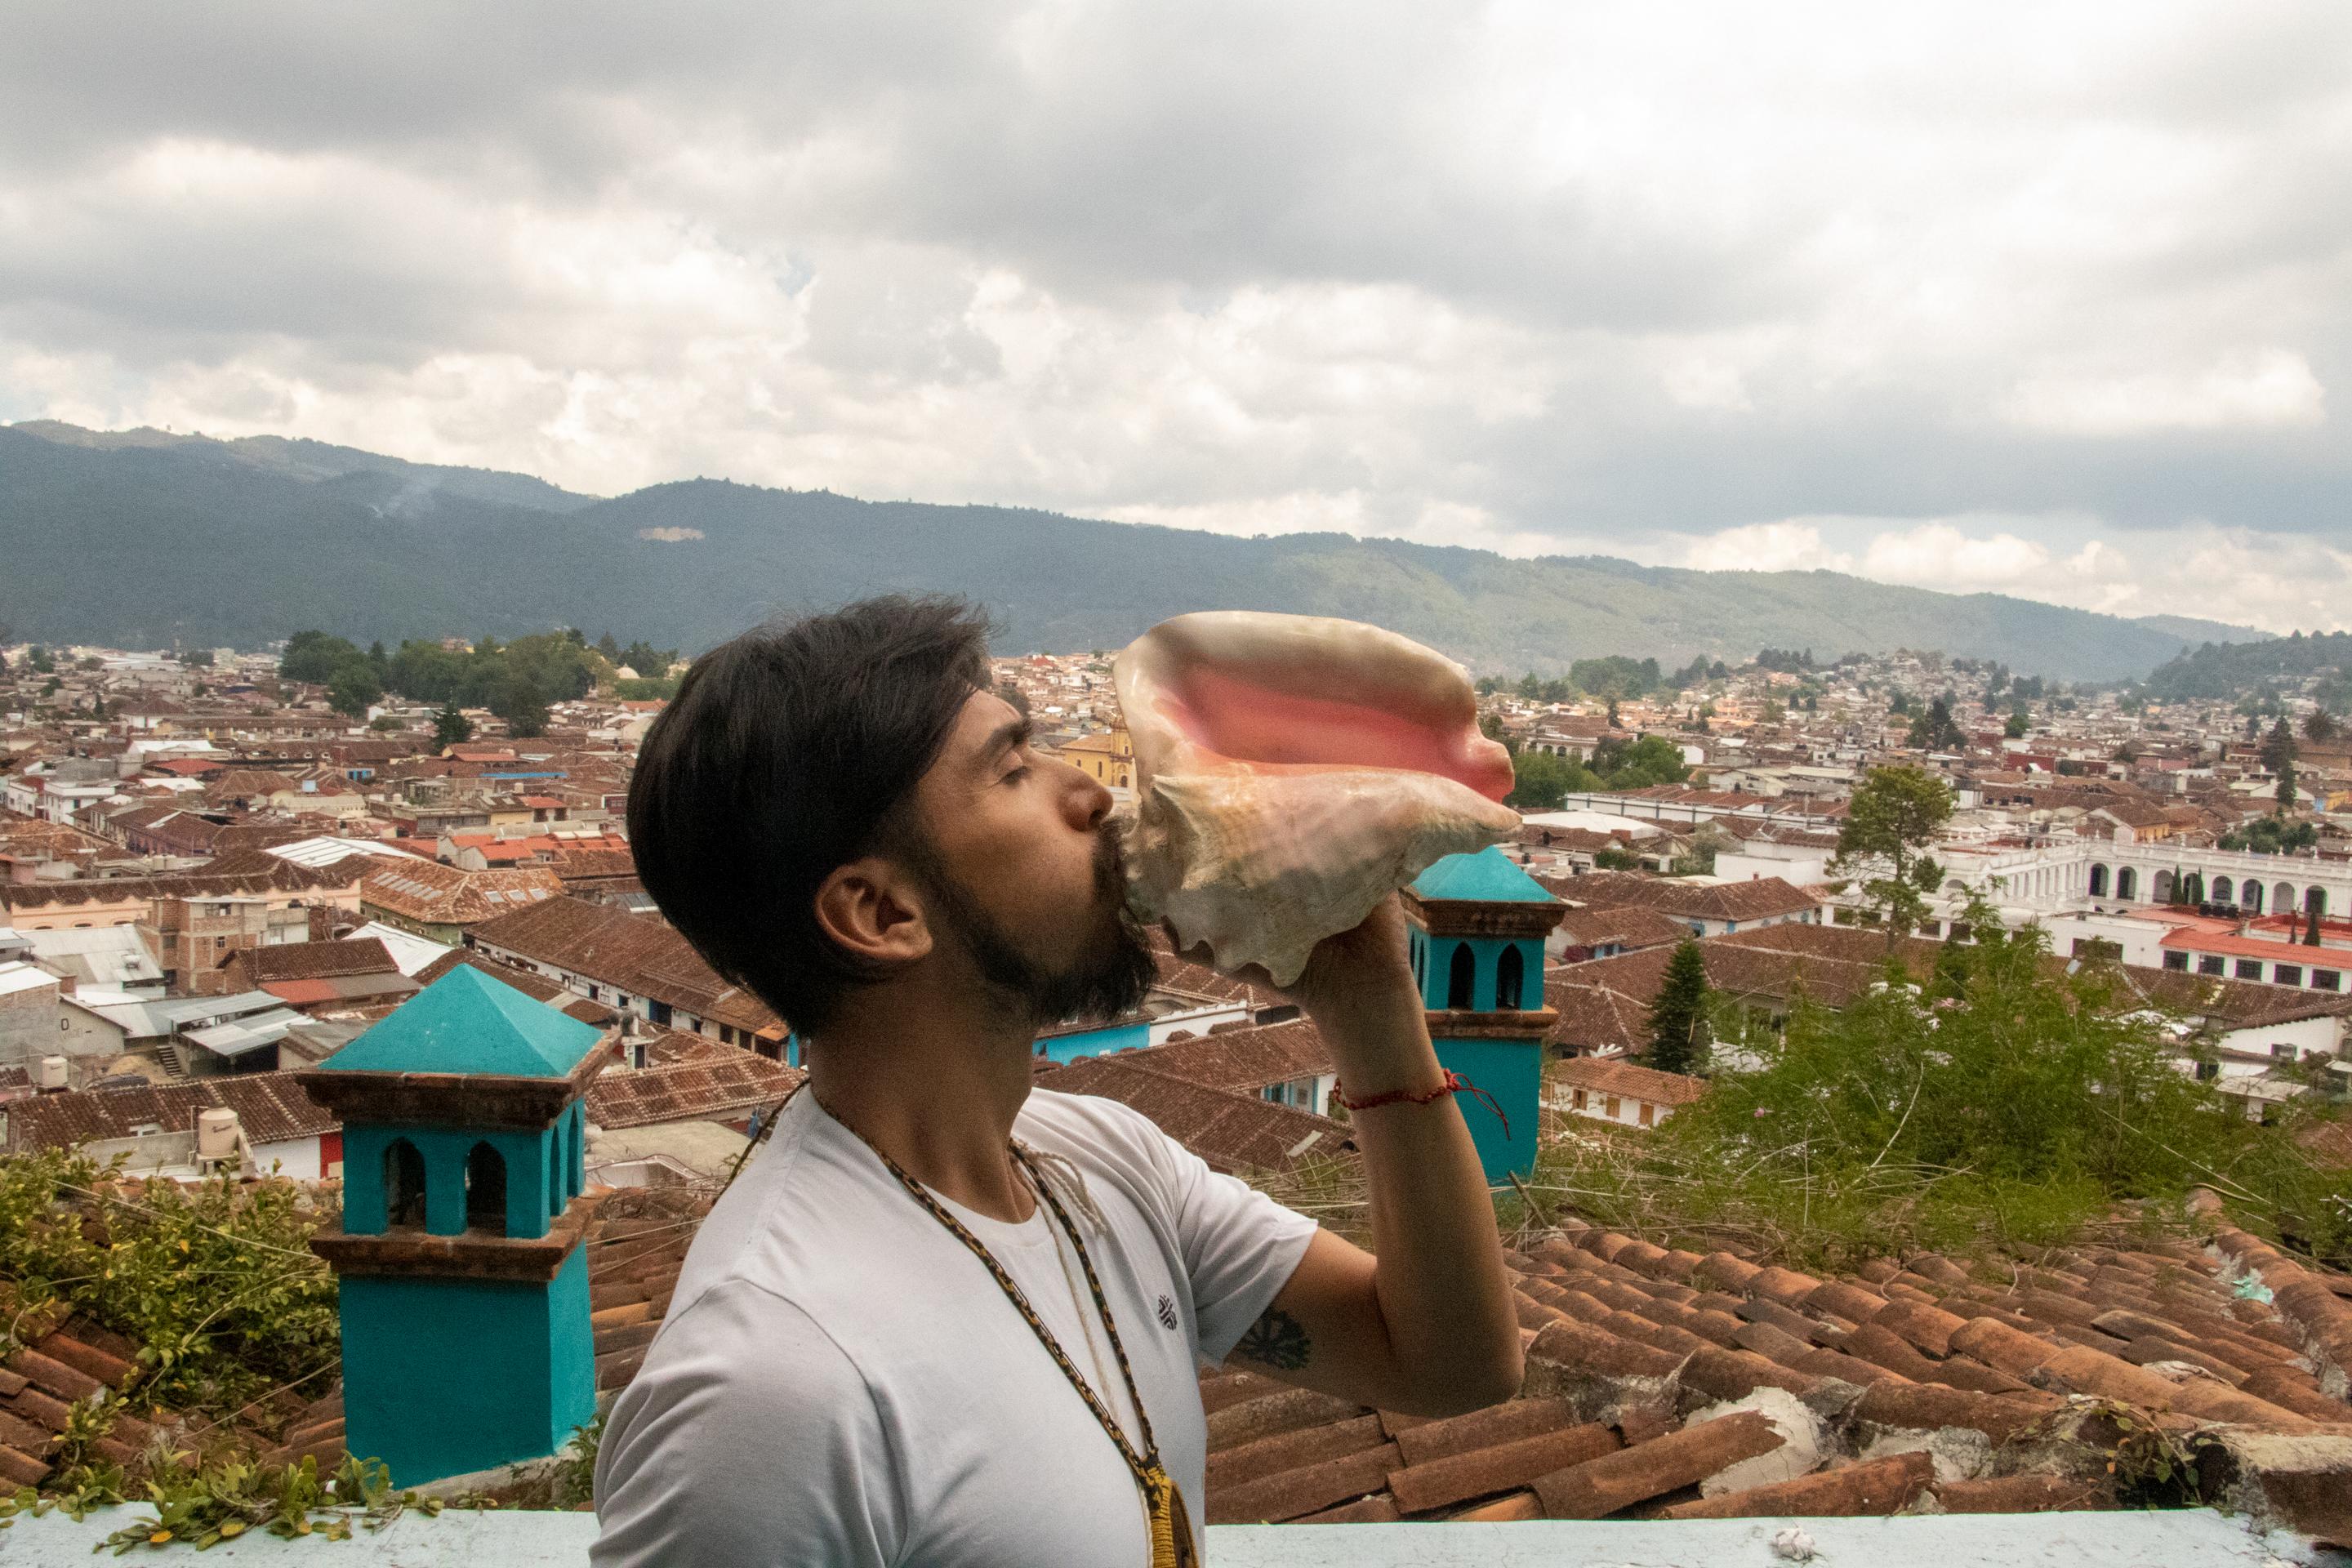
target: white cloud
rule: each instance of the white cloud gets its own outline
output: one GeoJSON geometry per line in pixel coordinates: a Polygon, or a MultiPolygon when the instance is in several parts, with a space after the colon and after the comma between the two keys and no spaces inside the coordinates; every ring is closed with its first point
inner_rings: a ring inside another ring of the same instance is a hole
{"type": "Polygon", "coordinates": [[[1853,555],[1826,548],[1819,526],[1799,521],[1781,521],[1736,526],[1690,544],[1680,563],[1695,569],[1771,572],[1824,569],[1843,572],[1855,570],[1853,555]]]}
{"type": "Polygon", "coordinates": [[[2100,375],[2058,373],[2036,375],[2018,384],[1998,405],[2003,416],[2018,424],[2063,434],[2105,437],[2177,430],[2209,430],[2236,427],[2311,427],[2325,421],[2325,389],[2302,354],[2276,349],[2231,358],[2198,372],[2100,375]]]}
{"type": "Polygon", "coordinates": [[[1958,592],[2009,588],[2045,573],[2051,555],[2045,547],[2006,531],[1975,538],[1947,523],[1927,523],[1902,532],[1884,533],[1872,541],[1862,560],[1862,574],[1883,580],[1958,592]]]}
{"type": "Polygon", "coordinates": [[[1953,593],[1996,592],[2126,616],[2168,614],[2269,630],[2352,631],[2352,549],[2306,535],[2219,526],[2204,520],[2169,529],[2118,532],[2084,514],[2055,513],[2032,516],[1990,514],[1918,521],[1858,517],[1804,519],[1738,526],[1645,558],[1705,569],[1778,570],[1827,567],[1882,581],[1953,593]]]}
{"type": "Polygon", "coordinates": [[[131,22],[72,6],[28,14],[0,54],[0,416],[310,436],[424,459],[520,468],[603,493],[696,473],[877,496],[1005,502],[1248,533],[1325,527],[1530,553],[1579,551],[1751,569],[1848,568],[1933,587],[1980,587],[2142,612],[2224,602],[2269,624],[2318,624],[2352,509],[2352,453],[2326,407],[2352,346],[2352,9],[2014,4],[1436,8],[1385,4],[1097,8],[1046,0],[834,8],[714,0],[685,26],[665,16],[416,2],[392,26],[362,9],[262,2],[225,13],[157,4],[131,22]]]}

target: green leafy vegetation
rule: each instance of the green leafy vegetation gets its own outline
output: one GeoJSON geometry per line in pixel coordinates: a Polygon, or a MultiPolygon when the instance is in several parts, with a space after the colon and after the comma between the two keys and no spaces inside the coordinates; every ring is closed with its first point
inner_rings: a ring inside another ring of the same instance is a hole
{"type": "Polygon", "coordinates": [[[1595,791],[1605,787],[1599,776],[1579,763],[1549,752],[1520,750],[1513,758],[1516,785],[1505,803],[1522,813],[1559,810],[1568,794],[1595,791]]]}
{"type": "Polygon", "coordinates": [[[1694,1075],[1704,1070],[1709,1040],[1709,987],[1705,972],[1704,956],[1696,939],[1686,939],[1675,947],[1648,1016],[1646,1064],[1660,1071],[1694,1075]]]}
{"type": "Polygon", "coordinates": [[[1941,778],[1914,765],[1872,768],[1851,797],[1846,818],[1841,825],[1836,853],[1827,868],[1834,877],[1859,878],[1864,903],[1885,926],[1889,952],[1898,938],[1919,926],[1927,912],[1927,896],[1937,889],[1943,874],[1939,864],[1926,853],[1954,810],[1956,798],[1941,778]]]}
{"type": "Polygon", "coordinates": [[[340,1346],[335,1286],[328,1267],[307,1249],[318,1220],[297,1184],[273,1179],[245,1184],[223,1178],[194,1185],[115,1181],[88,1157],[50,1151],[0,1159],[0,1279],[12,1282],[18,1312],[54,1300],[141,1343],[141,1397],[181,1411],[232,1411],[276,1387],[316,1377],[334,1365],[340,1346]]]}
{"type": "MultiPolygon", "coordinates": [[[[2207,643],[2158,667],[2144,683],[2147,697],[2159,701],[2222,700],[2282,683],[2320,675],[2331,691],[2343,684],[2352,667],[2352,633],[2305,634],[2298,632],[2289,637],[2251,642],[2207,643]]],[[[2323,703],[2340,711],[2348,704],[2322,698],[2323,703]]]]}
{"type": "Polygon", "coordinates": [[[1937,697],[1927,709],[1914,716],[1906,737],[1906,745],[1911,750],[1951,752],[1965,748],[1967,738],[1953,718],[1948,702],[1944,697],[1937,697]]]}
{"type": "Polygon", "coordinates": [[[1558,810],[1570,794],[1632,790],[1687,780],[1691,771],[1675,743],[1660,736],[1645,736],[1631,742],[1606,741],[1596,749],[1593,767],[1549,752],[1521,749],[1514,752],[1515,787],[1505,803],[1522,812],[1558,810]]]}
{"type": "Polygon", "coordinates": [[[2200,1184],[2222,1194],[2236,1218],[2327,1263],[2352,1262],[2352,1173],[2317,1167],[2294,1142],[2300,1109],[2274,1126],[2251,1121],[2176,1063],[2163,1020],[2122,991],[2112,968],[2093,963],[2070,974],[2050,962],[2040,929],[2002,932],[1990,907],[1969,911],[1979,941],[1951,948],[1927,992],[1900,971],[1840,1012],[1800,998],[1781,1034],[1750,1031],[1740,1061],[1719,1058],[1709,1094],[1640,1140],[1599,1134],[1566,1139],[1547,1151],[1530,1190],[1558,1194],[1600,1223],[1705,1250],[1734,1238],[1785,1259],[1839,1268],[1911,1248],[2019,1248],[2072,1240],[2133,1203],[2147,1224],[2179,1223],[2187,1194],[2200,1184]]]}
{"type": "Polygon", "coordinates": [[[92,1549],[121,1555],[132,1550],[185,1544],[203,1551],[258,1528],[283,1539],[350,1540],[354,1524],[378,1531],[412,1508],[431,1517],[441,1510],[438,1500],[394,1489],[382,1462],[347,1457],[332,1476],[321,1476],[315,1458],[308,1455],[290,1466],[258,1466],[240,1458],[226,1458],[189,1469],[178,1465],[159,1466],[134,1497],[126,1493],[121,1475],[90,1478],[45,1497],[27,1487],[0,1500],[0,1526],[20,1514],[37,1517],[53,1508],[79,1521],[94,1507],[142,1500],[152,1510],[147,1516],[110,1533],[92,1549]]]}

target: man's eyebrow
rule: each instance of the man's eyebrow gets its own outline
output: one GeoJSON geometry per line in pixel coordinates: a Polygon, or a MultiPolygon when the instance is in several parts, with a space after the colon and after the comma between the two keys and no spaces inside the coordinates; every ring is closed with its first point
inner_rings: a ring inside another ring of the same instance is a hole
{"type": "Polygon", "coordinates": [[[1002,724],[992,732],[983,745],[981,755],[984,765],[992,765],[1006,752],[1030,742],[1034,733],[1034,720],[1024,716],[1002,724]]]}

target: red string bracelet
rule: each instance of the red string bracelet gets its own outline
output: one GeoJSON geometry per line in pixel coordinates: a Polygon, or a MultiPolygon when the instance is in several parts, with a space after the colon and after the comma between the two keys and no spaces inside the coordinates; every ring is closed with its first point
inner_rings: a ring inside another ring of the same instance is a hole
{"type": "Polygon", "coordinates": [[[1443,1080],[1440,1086],[1423,1093],[1395,1089],[1353,1100],[1345,1098],[1343,1085],[1335,1079],[1330,1100],[1349,1110],[1355,1111],[1391,1103],[1427,1104],[1454,1094],[1466,1092],[1474,1096],[1492,1111],[1502,1123],[1505,1138],[1509,1136],[1507,1117],[1498,1103],[1489,1092],[1461,1078],[1450,1069],[1443,1069],[1443,1080]]]}

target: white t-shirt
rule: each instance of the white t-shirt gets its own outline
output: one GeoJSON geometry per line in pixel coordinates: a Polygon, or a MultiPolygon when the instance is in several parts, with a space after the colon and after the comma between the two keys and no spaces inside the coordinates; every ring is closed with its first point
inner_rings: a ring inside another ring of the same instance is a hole
{"type": "MultiPolygon", "coordinates": [[[[869,1149],[803,1092],[782,1112],[768,1145],[708,1215],[688,1254],[669,1311],[640,1372],[612,1408],[596,1467],[599,1568],[682,1564],[1141,1568],[1150,1560],[1141,1492],[1108,1436],[980,1260],[905,1191],[869,1149]]],[[[1290,1279],[1316,1225],[1209,1167],[1136,1112],[1110,1100],[1034,1090],[1015,1122],[1015,1137],[1075,1163],[1108,1228],[1086,1237],[1167,1467],[1201,1529],[1206,1437],[1196,1367],[1220,1362],[1290,1279]]],[[[998,1258],[1140,1451],[1132,1408],[1084,1279],[1058,1223],[1043,1204],[1017,1226],[948,1205],[998,1258]]]]}

